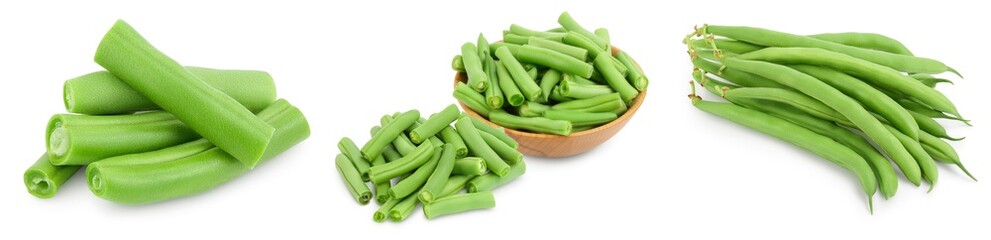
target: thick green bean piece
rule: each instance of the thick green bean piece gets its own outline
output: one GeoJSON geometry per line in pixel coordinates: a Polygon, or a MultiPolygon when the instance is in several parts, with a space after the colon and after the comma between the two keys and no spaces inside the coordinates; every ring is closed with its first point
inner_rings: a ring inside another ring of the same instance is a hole
{"type": "Polygon", "coordinates": [[[602,85],[595,85],[573,84],[571,81],[567,80],[565,81],[561,81],[558,86],[561,95],[565,97],[576,99],[586,99],[609,94],[614,92],[612,88],[608,86],[602,85]]]}
{"type": "Polygon", "coordinates": [[[914,54],[905,46],[900,42],[892,38],[880,34],[874,33],[846,32],[839,33],[826,33],[810,35],[810,37],[818,39],[850,46],[887,52],[901,55],[914,56],[914,54]]]}
{"type": "Polygon", "coordinates": [[[391,221],[396,222],[400,222],[406,219],[415,209],[419,202],[417,196],[409,196],[404,199],[398,203],[389,211],[389,215],[391,219],[391,221]]]}
{"type": "Polygon", "coordinates": [[[514,24],[510,26],[509,32],[517,35],[524,36],[531,36],[559,41],[564,37],[564,33],[545,31],[539,31],[528,29],[524,27],[514,24]]]}
{"type": "Polygon", "coordinates": [[[440,132],[443,128],[447,127],[459,117],[461,112],[456,105],[452,104],[441,111],[431,116],[421,125],[409,133],[409,137],[413,143],[418,144],[424,141],[428,138],[434,136],[440,132]]]}
{"type": "MultiPolygon", "coordinates": [[[[585,49],[588,51],[588,57],[592,59],[603,53],[608,54],[607,50],[599,47],[591,40],[585,37],[578,33],[574,32],[567,32],[565,36],[562,40],[563,43],[573,46],[585,49]]],[[[592,76],[588,76],[584,78],[589,78],[592,76]]]]}
{"type": "Polygon", "coordinates": [[[615,67],[611,57],[608,55],[601,55],[594,60],[594,63],[598,71],[602,73],[606,80],[609,86],[618,92],[625,103],[631,103],[632,101],[639,93],[615,67]]]}
{"type": "Polygon", "coordinates": [[[555,41],[537,37],[529,37],[526,45],[543,48],[555,51],[572,57],[583,62],[588,60],[588,50],[578,47],[568,45],[559,41],[555,41]]]}
{"type": "Polygon", "coordinates": [[[591,77],[594,67],[590,64],[583,61],[559,52],[550,49],[529,45],[525,45],[521,47],[514,53],[516,58],[519,58],[519,61],[523,62],[530,63],[555,69],[563,73],[573,74],[579,76],[586,77],[591,77]]]}
{"type": "Polygon", "coordinates": [[[872,83],[876,86],[900,92],[909,95],[938,110],[960,116],[952,102],[941,93],[893,69],[861,59],[826,50],[813,48],[776,48],[772,47],[738,56],[742,59],[766,61],[785,64],[800,64],[824,66],[845,72],[862,80],[872,83]]]}
{"type": "Polygon", "coordinates": [[[457,158],[461,158],[467,156],[468,151],[466,145],[461,137],[454,128],[448,126],[440,131],[441,140],[446,143],[453,145],[457,158]]]}
{"type": "MultiPolygon", "coordinates": [[[[71,79],[65,81],[63,90],[65,107],[68,112],[93,115],[116,114],[121,114],[160,109],[156,104],[107,71],[98,71],[71,79]]],[[[185,67],[188,71],[197,76],[211,86],[231,97],[254,113],[263,109],[276,100],[276,89],[272,77],[264,71],[240,70],[225,70],[195,67],[185,67]]]]}
{"type": "MultiPolygon", "coordinates": [[[[813,77],[788,67],[772,63],[732,58],[726,58],[723,63],[729,68],[735,68],[768,78],[795,89],[807,95],[820,101],[841,113],[872,140],[890,157],[897,163],[915,162],[911,155],[896,137],[883,126],[881,122],[856,101],[834,88],[813,77]]],[[[918,168],[899,165],[908,179],[918,179],[922,176],[918,168]]]]}
{"type": "MultiPolygon", "coordinates": [[[[490,110],[487,105],[483,95],[473,90],[464,83],[459,81],[456,86],[453,96],[461,102],[477,113],[483,116],[487,116],[490,110]]],[[[509,97],[507,94],[507,98],[509,97]]]]}
{"type": "Polygon", "coordinates": [[[515,149],[519,146],[518,142],[514,139],[510,137],[505,133],[505,129],[500,127],[494,127],[489,125],[485,123],[481,120],[473,118],[471,118],[471,123],[477,130],[481,132],[485,132],[491,134],[505,143],[515,149]]]}
{"type": "Polygon", "coordinates": [[[339,141],[337,146],[341,153],[351,160],[354,167],[359,173],[363,181],[368,181],[368,170],[371,166],[370,161],[364,158],[359,150],[355,144],[350,138],[344,137],[339,141]]]}
{"type": "MultiPolygon", "coordinates": [[[[376,184],[374,186],[375,198],[377,203],[381,205],[387,202],[390,198],[389,193],[388,195],[389,190],[392,186],[390,180],[382,183],[376,184]]],[[[384,154],[371,162],[373,166],[381,165],[387,163],[384,154]]]]}
{"type": "Polygon", "coordinates": [[[613,112],[620,115],[627,110],[626,104],[620,96],[619,93],[613,93],[611,94],[603,95],[591,98],[571,101],[557,104],[551,107],[551,109],[560,110],[569,110],[591,112],[613,112]]]}
{"type": "Polygon", "coordinates": [[[389,190],[390,197],[394,198],[417,197],[414,193],[418,192],[425,184],[435,170],[438,164],[442,154],[442,147],[434,147],[431,159],[415,170],[412,174],[398,182],[398,183],[389,190]]]}
{"type": "Polygon", "coordinates": [[[498,62],[493,59],[491,55],[486,57],[486,72],[488,75],[489,81],[489,85],[486,89],[484,95],[487,106],[491,109],[501,109],[505,101],[505,97],[503,93],[499,82],[500,80],[498,74],[498,62]]]}
{"type": "MultiPolygon", "coordinates": [[[[548,102],[550,96],[553,89],[562,79],[562,75],[559,71],[552,69],[548,69],[544,74],[539,83],[541,91],[541,98],[542,102],[548,102]]],[[[564,76],[570,76],[569,74],[564,76]]]]}
{"type": "MultiPolygon", "coordinates": [[[[184,144],[155,151],[114,157],[98,161],[88,165],[86,172],[87,182],[91,191],[97,196],[113,202],[125,204],[143,204],[167,200],[201,193],[231,180],[247,172],[251,169],[204,138],[184,144]]],[[[275,128],[274,136],[262,158],[262,162],[269,160],[309,137],[310,129],[307,120],[301,111],[284,100],[278,100],[270,106],[258,113],[258,118],[262,119],[275,128]]]]}
{"type": "Polygon", "coordinates": [[[496,67],[497,72],[499,86],[502,91],[507,103],[511,106],[518,106],[522,104],[526,99],[521,92],[511,74],[507,68],[499,61],[496,67]]]}
{"type": "Polygon", "coordinates": [[[424,205],[423,210],[427,219],[433,219],[441,216],[475,210],[493,208],[495,207],[495,200],[492,192],[477,192],[479,193],[458,194],[438,199],[434,202],[424,205]]]}
{"type": "Polygon", "coordinates": [[[436,167],[417,195],[419,201],[425,204],[429,204],[441,196],[443,190],[453,170],[455,163],[455,154],[453,146],[449,144],[445,144],[442,151],[439,155],[440,157],[436,167]]]}
{"type": "Polygon", "coordinates": [[[496,50],[495,54],[499,59],[500,62],[508,71],[519,90],[527,100],[534,101],[540,97],[541,89],[527,71],[513,55],[508,48],[503,47],[496,50]]]}
{"type": "Polygon", "coordinates": [[[500,140],[491,134],[485,132],[479,131],[479,134],[485,142],[487,144],[504,160],[511,165],[523,160],[523,154],[516,150],[516,148],[511,147],[500,140]]]}
{"type": "Polygon", "coordinates": [[[499,125],[515,129],[520,129],[527,130],[539,133],[548,133],[566,136],[571,134],[573,126],[570,122],[561,120],[556,120],[540,117],[521,117],[503,112],[492,112],[489,117],[490,121],[499,125]]]}
{"type": "Polygon", "coordinates": [[[478,54],[478,51],[475,45],[469,42],[465,42],[461,48],[461,54],[465,69],[468,76],[468,85],[477,92],[483,92],[488,85],[487,75],[484,71],[482,60],[478,54]]]}
{"type": "Polygon", "coordinates": [[[626,52],[619,52],[615,58],[619,60],[622,65],[628,69],[626,76],[629,82],[636,90],[641,92],[645,91],[648,85],[649,85],[649,81],[646,76],[641,69],[626,52]]]}
{"type": "Polygon", "coordinates": [[[468,193],[491,191],[510,182],[511,182],[523,175],[526,171],[526,167],[525,162],[522,161],[511,167],[511,171],[505,176],[500,176],[492,174],[485,174],[474,178],[469,181],[466,188],[468,193]]]}
{"type": "Polygon", "coordinates": [[[611,38],[608,29],[604,28],[596,28],[593,33],[600,38],[604,40],[607,46],[610,46],[611,44],[611,38]]]}
{"type": "Polygon", "coordinates": [[[464,66],[463,57],[460,55],[455,55],[455,56],[452,60],[452,66],[451,64],[452,70],[459,72],[464,72],[466,71],[464,66]]]}
{"type": "Polygon", "coordinates": [[[483,140],[478,131],[472,123],[471,117],[467,116],[462,116],[455,124],[455,128],[462,137],[467,145],[470,152],[474,155],[484,159],[488,168],[499,176],[505,176],[510,171],[510,166],[483,140]]]}
{"type": "Polygon", "coordinates": [[[492,55],[490,51],[489,41],[486,39],[482,33],[479,33],[477,40],[477,44],[476,46],[478,55],[483,62],[483,64],[487,64],[488,59],[485,57],[491,57],[492,55]]]}
{"type": "Polygon", "coordinates": [[[759,28],[728,26],[706,25],[703,31],[713,34],[760,45],[772,47],[787,47],[816,48],[830,51],[886,66],[902,72],[935,74],[948,71],[956,73],[953,69],[936,60],[892,53],[850,46],[818,39],[812,37],[796,35],[759,28]]]}
{"type": "Polygon", "coordinates": [[[518,109],[518,114],[523,117],[538,117],[543,116],[543,114],[546,110],[550,109],[550,106],[545,105],[535,102],[528,102],[522,105],[518,109]]]}
{"type": "Polygon", "coordinates": [[[544,113],[544,117],[556,120],[563,120],[571,122],[574,127],[584,127],[601,125],[613,121],[619,117],[614,113],[609,112],[593,113],[577,111],[557,110],[549,110],[544,113]]]}
{"type": "Polygon", "coordinates": [[[175,116],[193,130],[242,162],[250,169],[257,164],[265,152],[275,130],[231,97],[211,86],[172,59],[160,52],[124,21],[118,20],[107,33],[98,46],[95,61],[124,82],[162,108],[175,116]]]}
{"type": "Polygon", "coordinates": [[[566,30],[571,32],[575,32],[588,39],[592,41],[600,49],[608,49],[609,46],[607,41],[596,35],[592,32],[583,27],[579,24],[572,18],[568,12],[563,12],[558,19],[558,23],[566,30]]]}
{"type": "Polygon", "coordinates": [[[389,214],[392,209],[403,199],[397,199],[391,198],[381,205],[379,209],[373,214],[373,220],[380,223],[385,221],[389,218],[389,214]]]}
{"type": "Polygon", "coordinates": [[[508,34],[504,34],[503,38],[503,42],[510,43],[508,44],[513,44],[522,45],[527,44],[530,37],[510,33],[508,34]]]}
{"type": "Polygon", "coordinates": [[[52,164],[47,153],[41,156],[35,163],[24,172],[23,179],[28,192],[36,197],[45,199],[53,197],[58,191],[61,185],[74,175],[83,166],[56,166],[52,164]]]}
{"type": "Polygon", "coordinates": [[[484,159],[477,157],[465,157],[454,161],[454,166],[451,174],[454,175],[472,176],[476,176],[484,174],[487,170],[487,166],[485,163],[484,159]]]}
{"type": "Polygon", "coordinates": [[[471,176],[459,175],[451,175],[445,185],[440,197],[445,197],[450,196],[456,194],[465,188],[468,181],[471,180],[471,176]]]}
{"type": "Polygon", "coordinates": [[[157,111],[137,114],[101,116],[65,114],[56,114],[49,121],[46,131],[46,139],[47,151],[52,163],[56,165],[85,165],[109,157],[156,150],[176,145],[201,138],[198,134],[167,112],[157,111]]]}
{"type": "Polygon", "coordinates": [[[381,130],[374,135],[361,149],[362,156],[366,159],[373,159],[379,156],[384,148],[391,142],[401,135],[405,129],[414,124],[420,117],[419,111],[415,110],[411,110],[400,115],[388,124],[383,126],[381,130]]]}
{"type": "Polygon", "coordinates": [[[348,157],[343,154],[338,154],[335,162],[339,173],[342,177],[345,184],[355,200],[360,204],[363,205],[367,204],[371,199],[372,195],[371,191],[362,179],[358,171],[352,163],[353,161],[348,159],[348,157]]]}
{"type": "Polygon", "coordinates": [[[413,171],[430,160],[434,152],[433,142],[427,141],[418,146],[414,151],[398,160],[381,165],[373,166],[369,169],[369,177],[372,183],[375,184],[386,182],[394,178],[413,171]]]}
{"type": "Polygon", "coordinates": [[[868,202],[873,213],[872,197],[876,191],[877,181],[872,170],[865,160],[850,148],[836,142],[832,139],[816,133],[808,129],[782,119],[754,110],[727,103],[720,103],[705,101],[693,94],[691,96],[693,105],[698,109],[783,140],[807,150],[849,170],[855,174],[859,180],[864,191],[868,197],[868,202]]]}

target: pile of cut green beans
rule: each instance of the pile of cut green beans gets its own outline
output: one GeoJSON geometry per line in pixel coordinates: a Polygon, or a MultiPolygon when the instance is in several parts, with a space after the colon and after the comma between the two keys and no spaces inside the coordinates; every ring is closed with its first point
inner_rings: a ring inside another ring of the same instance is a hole
{"type": "Polygon", "coordinates": [[[949,119],[969,125],[969,121],[962,117],[952,102],[935,88],[938,83],[951,82],[933,75],[944,73],[961,74],[940,61],[916,56],[897,40],[880,34],[851,32],[810,35],[798,35],[752,27],[706,25],[684,38],[694,67],[693,80],[712,93],[725,99],[730,103],[704,101],[693,92],[690,96],[695,107],[701,110],[797,145],[851,171],[857,177],[869,199],[869,207],[873,213],[873,196],[879,188],[884,199],[893,197],[899,185],[894,166],[899,168],[906,179],[918,187],[922,181],[929,182],[931,192],[938,179],[937,162],[955,165],[965,174],[976,181],[962,163],[956,151],[947,141],[963,140],[949,136],[945,128],[935,119],[949,119]]]}
{"type": "Polygon", "coordinates": [[[424,215],[429,219],[461,212],[495,207],[495,200],[491,191],[514,180],[524,174],[526,169],[522,154],[516,150],[518,143],[504,133],[503,129],[494,128],[462,113],[455,104],[451,104],[441,111],[423,119],[417,109],[383,116],[380,125],[370,128],[371,139],[359,148],[349,137],[343,137],[338,144],[341,153],[336,156],[336,167],[352,197],[362,206],[373,200],[381,206],[373,215],[373,221],[383,222],[389,219],[395,222],[404,221],[422,202],[424,215]]]}
{"type": "Polygon", "coordinates": [[[628,54],[612,47],[608,31],[603,27],[590,32],[579,24],[565,11],[557,20],[562,27],[545,31],[536,31],[514,24],[504,31],[502,41],[491,43],[480,33],[477,43],[468,42],[462,45],[461,54],[454,57],[452,68],[467,77],[467,83],[458,83],[453,94],[461,103],[480,115],[501,126],[513,129],[538,133],[565,135],[594,128],[613,121],[625,113],[636,97],[647,88],[648,80],[640,68],[628,54]]]}
{"type": "Polygon", "coordinates": [[[308,138],[310,133],[308,122],[301,111],[284,99],[277,99],[274,80],[264,71],[224,70],[183,66],[159,51],[124,21],[118,21],[102,39],[94,60],[106,69],[66,80],[63,89],[64,103],[68,114],[55,114],[46,125],[46,151],[24,174],[24,182],[29,193],[40,198],[52,198],[61,186],[84,166],[87,183],[92,193],[101,198],[121,204],[144,204],[163,201],[201,193],[232,180],[308,138]]]}

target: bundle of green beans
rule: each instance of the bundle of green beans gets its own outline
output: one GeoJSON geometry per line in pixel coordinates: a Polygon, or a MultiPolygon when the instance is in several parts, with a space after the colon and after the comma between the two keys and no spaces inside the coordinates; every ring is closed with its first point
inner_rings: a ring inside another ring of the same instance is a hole
{"type": "Polygon", "coordinates": [[[937,162],[956,165],[963,173],[976,180],[963,165],[955,150],[946,140],[957,141],[963,139],[950,137],[943,126],[934,119],[954,119],[969,125],[969,121],[962,118],[953,103],[935,88],[938,83],[951,81],[931,75],[949,72],[959,76],[958,72],[939,61],[916,56],[897,40],[875,33],[830,33],[805,36],[751,27],[705,25],[685,38],[694,67],[694,80],[712,93],[730,101],[726,103],[704,101],[693,92],[690,97],[697,108],[795,144],[852,171],[857,176],[870,199],[879,187],[884,199],[892,197],[897,189],[898,181],[892,162],[900,169],[905,178],[917,186],[923,181],[929,182],[931,192],[938,179],[937,162]]]}
{"type": "Polygon", "coordinates": [[[46,151],[24,174],[24,182],[29,193],[41,198],[49,198],[55,195],[61,185],[86,165],[86,180],[91,191],[97,196],[113,202],[125,204],[147,204],[202,193],[244,174],[260,163],[269,160],[307,138],[310,133],[308,122],[301,111],[284,99],[277,99],[274,82],[271,76],[264,71],[224,70],[182,66],[156,49],[125,22],[119,20],[106,35],[98,48],[95,60],[107,70],[87,74],[65,81],[63,91],[66,114],[56,114],[49,120],[46,131],[46,151]]]}
{"type": "Polygon", "coordinates": [[[455,104],[451,104],[441,111],[425,119],[420,117],[419,111],[415,110],[382,116],[381,125],[370,128],[371,139],[360,148],[349,138],[343,137],[338,144],[341,153],[336,156],[336,167],[353,198],[361,205],[365,205],[373,199],[381,206],[373,215],[373,221],[382,222],[389,219],[397,223],[407,218],[419,204],[423,203],[423,212],[428,219],[461,212],[495,207],[495,201],[491,191],[514,180],[524,174],[526,169],[522,154],[516,150],[518,144],[501,129],[494,128],[462,113],[455,104]]]}
{"type": "Polygon", "coordinates": [[[452,68],[467,77],[467,83],[458,83],[453,96],[466,106],[495,123],[513,129],[541,133],[564,135],[597,127],[613,121],[626,112],[636,97],[647,88],[648,80],[640,68],[627,53],[612,47],[608,31],[602,27],[591,32],[579,24],[565,11],[558,19],[561,28],[544,31],[536,31],[513,24],[509,30],[503,31],[503,41],[491,43],[480,33],[476,44],[469,42],[462,45],[461,54],[454,57],[452,68]]]}

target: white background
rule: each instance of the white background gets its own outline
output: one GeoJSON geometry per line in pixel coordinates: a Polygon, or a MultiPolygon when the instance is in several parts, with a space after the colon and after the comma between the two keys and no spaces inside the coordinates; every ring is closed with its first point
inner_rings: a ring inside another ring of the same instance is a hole
{"type": "Polygon", "coordinates": [[[697,24],[751,25],[802,34],[847,31],[879,32],[901,40],[918,55],[944,60],[968,77],[940,87],[977,127],[945,122],[951,135],[968,137],[952,144],[978,179],[991,179],[987,135],[988,74],[987,7],[947,0],[929,3],[837,1],[759,3],[755,1],[677,1],[666,3],[603,1],[500,1],[479,2],[361,1],[313,4],[292,3],[260,4],[243,2],[165,1],[159,3],[105,2],[97,3],[33,1],[28,5],[0,4],[0,102],[3,110],[0,138],[4,158],[0,166],[0,239],[42,238],[159,239],[223,237],[356,239],[361,238],[526,238],[549,237],[721,238],[751,236],[765,238],[820,238],[881,236],[895,238],[980,238],[990,236],[987,225],[991,211],[991,188],[987,182],[974,183],[953,167],[941,165],[940,180],[934,192],[928,194],[902,179],[897,196],[887,201],[875,196],[876,214],[868,214],[865,199],[853,175],[799,148],[695,110],[686,98],[691,67],[680,40],[697,24]],[[557,15],[566,9],[587,28],[608,27],[614,43],[637,58],[652,81],[647,101],[622,133],[588,154],[564,159],[528,158],[528,171],[521,179],[496,191],[497,208],[427,221],[419,211],[402,224],[372,222],[374,207],[354,203],[333,166],[336,140],[346,135],[361,143],[368,139],[368,130],[382,114],[414,108],[430,114],[452,103],[450,61],[464,41],[473,41],[480,31],[495,40],[512,22],[536,29],[555,28],[557,15]],[[61,81],[100,69],[91,59],[99,40],[116,19],[125,19],[161,50],[185,65],[266,70],[276,78],[279,94],[306,112],[313,130],[312,138],[249,174],[205,194],[146,206],[121,206],[93,196],[79,176],[66,183],[56,197],[42,201],[26,193],[20,176],[44,149],[43,130],[49,115],[62,112],[61,81]]]}

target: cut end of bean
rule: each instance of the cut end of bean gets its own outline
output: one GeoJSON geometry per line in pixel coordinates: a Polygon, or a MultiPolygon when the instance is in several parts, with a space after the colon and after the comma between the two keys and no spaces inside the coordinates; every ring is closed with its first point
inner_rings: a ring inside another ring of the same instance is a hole
{"type": "Polygon", "coordinates": [[[106,189],[102,175],[99,168],[87,168],[87,183],[91,191],[94,195],[101,196],[105,193],[106,189]]]}
{"type": "Polygon", "coordinates": [[[365,205],[369,203],[373,197],[371,192],[362,192],[360,196],[360,201],[359,201],[361,205],[365,205]]]}
{"type": "Polygon", "coordinates": [[[418,199],[425,204],[429,204],[435,200],[433,196],[434,195],[427,191],[423,191],[418,195],[418,199]]]}
{"type": "Polygon", "coordinates": [[[43,198],[45,199],[53,197],[57,190],[55,186],[49,182],[50,178],[41,171],[29,171],[25,173],[24,178],[25,184],[29,193],[39,198],[43,198]]]}
{"type": "Polygon", "coordinates": [[[386,213],[380,211],[376,211],[373,215],[373,220],[380,223],[385,221],[388,217],[386,213]]]}
{"type": "Polygon", "coordinates": [[[69,138],[68,132],[66,132],[62,125],[61,121],[56,120],[49,136],[49,143],[48,150],[51,157],[56,158],[64,156],[67,152],[70,144],[68,144],[69,138]]]}
{"type": "Polygon", "coordinates": [[[400,222],[404,220],[404,218],[401,212],[395,210],[391,210],[389,213],[389,214],[391,221],[396,222],[400,222]]]}

